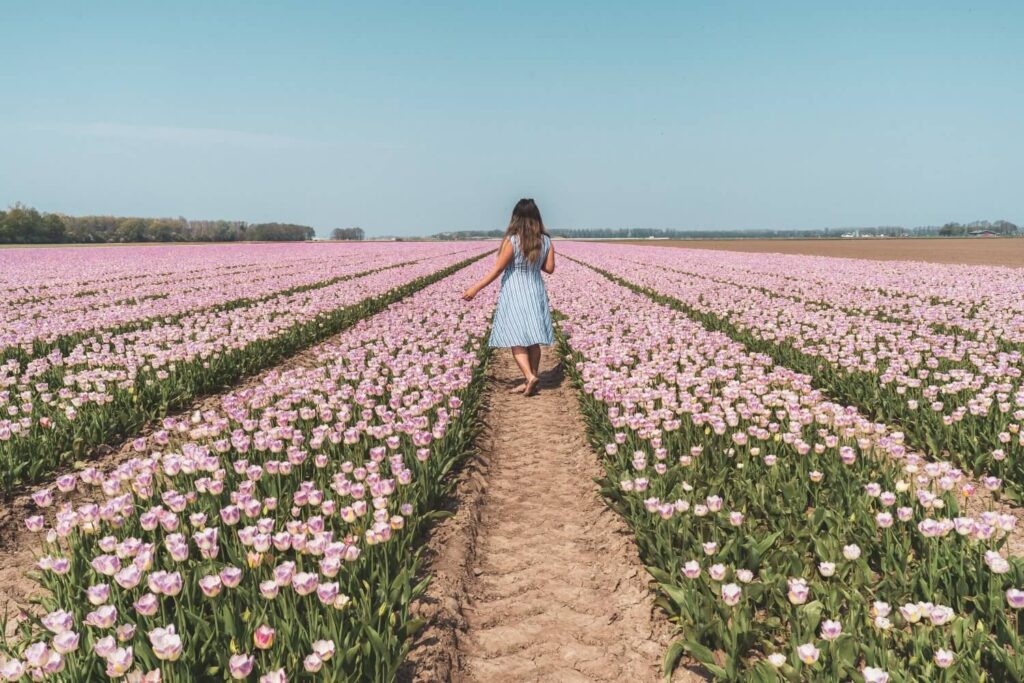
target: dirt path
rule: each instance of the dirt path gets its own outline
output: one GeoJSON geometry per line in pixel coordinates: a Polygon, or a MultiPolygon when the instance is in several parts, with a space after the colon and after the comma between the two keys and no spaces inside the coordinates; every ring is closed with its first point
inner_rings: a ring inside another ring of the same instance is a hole
{"type": "MultiPolygon", "coordinates": [[[[587,441],[574,394],[553,357],[544,358],[540,394],[529,398],[507,393],[519,374],[507,353],[498,353],[492,362],[480,455],[460,480],[458,512],[433,534],[429,564],[435,579],[420,613],[432,621],[412,653],[406,680],[498,683],[505,681],[658,681],[660,665],[671,636],[671,627],[663,615],[653,611],[646,575],[624,523],[599,500],[594,478],[602,473],[587,441]]],[[[681,669],[674,680],[703,680],[681,669]]]]}

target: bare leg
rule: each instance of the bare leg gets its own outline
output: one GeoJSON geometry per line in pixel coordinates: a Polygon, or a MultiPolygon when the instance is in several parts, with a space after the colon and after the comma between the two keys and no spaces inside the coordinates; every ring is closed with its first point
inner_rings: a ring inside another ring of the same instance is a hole
{"type": "MultiPolygon", "coordinates": [[[[526,350],[524,347],[511,347],[510,350],[514,359],[522,372],[526,375],[526,372],[523,368],[519,353],[526,350]]],[[[523,393],[526,386],[526,381],[514,384],[509,390],[510,393],[523,393]]]]}
{"type": "Polygon", "coordinates": [[[539,344],[535,344],[528,347],[527,348],[529,358],[529,362],[532,374],[539,377],[539,366],[541,358],[541,349],[539,344]]]}
{"type": "Polygon", "coordinates": [[[523,393],[530,395],[538,380],[531,368],[529,355],[527,347],[519,346],[514,346],[511,350],[514,359],[524,376],[526,382],[522,389],[523,393]]]}

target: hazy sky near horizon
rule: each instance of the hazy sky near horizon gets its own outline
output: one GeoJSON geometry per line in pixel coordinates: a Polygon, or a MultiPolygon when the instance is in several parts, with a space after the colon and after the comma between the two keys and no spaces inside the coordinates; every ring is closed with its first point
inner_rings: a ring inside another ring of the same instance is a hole
{"type": "Polygon", "coordinates": [[[1024,224],[1024,3],[1018,1],[750,2],[377,2],[70,2],[4,2],[0,32],[0,205],[20,201],[51,212],[294,221],[319,228],[361,226],[371,234],[425,234],[442,230],[502,227],[519,196],[536,198],[550,227],[792,228],[925,224],[1003,218],[1024,224]]]}

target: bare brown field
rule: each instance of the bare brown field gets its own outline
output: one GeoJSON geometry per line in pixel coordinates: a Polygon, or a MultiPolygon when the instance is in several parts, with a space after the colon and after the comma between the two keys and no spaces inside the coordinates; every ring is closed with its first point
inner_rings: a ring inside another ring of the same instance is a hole
{"type": "Polygon", "coordinates": [[[1024,238],[919,238],[915,239],[820,239],[816,240],[756,239],[692,240],[614,240],[619,243],[681,248],[723,250],[752,253],[775,253],[883,260],[900,260],[958,264],[1024,267],[1024,238]]]}

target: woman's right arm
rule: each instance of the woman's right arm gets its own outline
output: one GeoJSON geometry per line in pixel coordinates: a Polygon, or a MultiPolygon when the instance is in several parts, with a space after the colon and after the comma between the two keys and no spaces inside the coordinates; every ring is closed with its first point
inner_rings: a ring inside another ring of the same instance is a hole
{"type": "Polygon", "coordinates": [[[473,299],[477,293],[499,277],[504,270],[513,261],[514,251],[510,242],[507,239],[502,242],[495,265],[489,273],[477,283],[468,289],[463,294],[463,298],[468,301],[473,299]]]}

